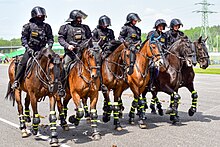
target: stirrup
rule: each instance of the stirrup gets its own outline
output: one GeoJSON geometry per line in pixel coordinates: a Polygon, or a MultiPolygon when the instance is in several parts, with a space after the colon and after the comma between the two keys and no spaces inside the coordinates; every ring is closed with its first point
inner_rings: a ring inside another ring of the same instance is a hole
{"type": "Polygon", "coordinates": [[[18,88],[19,87],[19,83],[18,80],[15,80],[12,85],[11,88],[12,89],[14,90],[18,88]]]}

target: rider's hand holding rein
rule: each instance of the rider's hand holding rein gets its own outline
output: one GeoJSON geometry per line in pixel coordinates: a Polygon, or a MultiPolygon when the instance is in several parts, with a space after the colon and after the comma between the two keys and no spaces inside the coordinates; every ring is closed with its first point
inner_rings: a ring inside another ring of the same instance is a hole
{"type": "Polygon", "coordinates": [[[68,48],[68,50],[72,51],[76,48],[72,45],[69,45],[68,48]]]}

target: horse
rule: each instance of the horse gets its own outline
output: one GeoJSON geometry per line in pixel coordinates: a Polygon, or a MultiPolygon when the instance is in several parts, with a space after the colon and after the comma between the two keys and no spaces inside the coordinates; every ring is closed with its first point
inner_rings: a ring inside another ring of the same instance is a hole
{"type": "MultiPolygon", "coordinates": [[[[164,64],[163,63],[163,55],[162,51],[155,42],[159,41],[157,40],[153,40],[153,38],[150,39],[145,41],[144,41],[140,48],[136,53],[136,61],[135,61],[133,73],[130,76],[127,72],[127,70],[125,70],[126,74],[126,81],[125,81],[129,86],[134,95],[134,99],[129,113],[129,123],[134,125],[135,109],[139,106],[138,110],[139,120],[139,127],[143,129],[147,128],[147,126],[145,122],[145,108],[144,110],[145,105],[145,101],[140,95],[144,90],[149,81],[150,77],[149,71],[150,61],[151,59],[151,63],[155,63],[155,65],[159,67],[164,64]]],[[[129,67],[130,63],[129,56],[131,51],[130,50],[126,48],[122,53],[122,59],[126,69],[129,67]]],[[[138,45],[137,43],[135,46],[138,45]]]]}
{"type": "MultiPolygon", "coordinates": [[[[185,67],[192,68],[192,62],[193,50],[191,44],[191,43],[187,37],[183,37],[178,40],[167,50],[167,54],[165,58],[166,67],[162,67],[163,70],[159,70],[159,74],[157,78],[155,83],[156,89],[153,91],[151,91],[153,97],[151,101],[150,108],[152,109],[152,113],[156,113],[155,106],[155,102],[157,103],[157,107],[160,115],[164,115],[163,114],[162,106],[157,97],[157,93],[160,91],[164,92],[170,95],[171,97],[171,105],[170,103],[171,110],[167,111],[168,114],[170,114],[170,119],[174,125],[175,124],[180,121],[179,120],[178,111],[178,107],[179,99],[181,98],[179,94],[178,93],[177,94],[179,86],[183,83],[181,83],[186,73],[182,73],[183,68],[185,67]]],[[[142,94],[142,97],[146,98],[146,94],[148,91],[148,87],[146,87],[142,94]]]]}
{"type": "MultiPolygon", "coordinates": [[[[64,123],[67,116],[67,105],[71,97],[75,105],[76,115],[71,115],[69,118],[69,122],[73,123],[76,126],[78,126],[81,119],[84,115],[84,110],[81,104],[81,100],[83,100],[88,97],[90,98],[90,108],[91,126],[93,130],[92,136],[94,140],[98,140],[101,139],[101,135],[97,129],[97,120],[98,116],[97,113],[96,106],[98,99],[98,92],[100,85],[100,80],[98,76],[98,71],[100,67],[98,63],[100,59],[100,49],[98,43],[92,42],[92,46],[91,43],[91,39],[89,39],[89,40],[79,46],[81,48],[82,52],[82,56],[80,59],[76,54],[76,62],[75,62],[73,67],[71,68],[67,77],[67,80],[68,86],[66,86],[66,95],[64,99],[63,104],[60,101],[58,106],[59,112],[63,112],[64,117],[60,117],[61,121],[61,124],[63,121],[64,123]]],[[[64,125],[66,125],[65,122],[64,125]]]]}
{"type": "Polygon", "coordinates": [[[38,126],[40,122],[40,118],[38,112],[37,106],[37,102],[46,96],[49,96],[50,102],[50,113],[49,117],[51,134],[51,139],[50,144],[53,146],[58,146],[58,140],[57,136],[58,136],[56,129],[56,119],[57,121],[55,109],[56,100],[54,95],[57,91],[60,84],[60,80],[61,62],[59,55],[55,54],[55,52],[50,49],[42,48],[42,50],[36,53],[39,53],[32,56],[30,60],[29,60],[27,65],[25,77],[21,80],[19,89],[11,90],[11,86],[15,78],[16,64],[18,64],[18,59],[13,60],[10,64],[8,71],[9,78],[10,80],[8,84],[8,88],[7,93],[5,98],[8,99],[13,100],[13,104],[16,100],[18,106],[18,110],[20,123],[20,129],[22,133],[22,137],[27,137],[28,135],[26,129],[25,121],[30,122],[30,116],[29,105],[31,102],[33,113],[33,117],[32,132],[35,136],[38,131],[38,126]],[[22,91],[26,92],[27,96],[25,100],[25,116],[23,113],[23,108],[21,100],[21,93],[22,91]]]}

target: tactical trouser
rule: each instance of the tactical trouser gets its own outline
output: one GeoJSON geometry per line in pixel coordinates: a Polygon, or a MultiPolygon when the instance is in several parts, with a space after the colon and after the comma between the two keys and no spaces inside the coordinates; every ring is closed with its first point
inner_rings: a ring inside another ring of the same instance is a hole
{"type": "Polygon", "coordinates": [[[129,70],[128,74],[131,75],[133,72],[133,70],[136,58],[136,53],[135,49],[130,49],[130,63],[129,70]]]}
{"type": "Polygon", "coordinates": [[[15,72],[15,78],[14,82],[11,87],[13,89],[15,89],[19,87],[19,83],[20,81],[23,77],[25,72],[26,66],[27,63],[29,58],[30,58],[30,55],[26,52],[25,52],[21,60],[18,65],[17,70],[15,72]]]}
{"type": "Polygon", "coordinates": [[[150,69],[150,80],[149,89],[150,91],[154,91],[155,87],[154,85],[155,75],[156,74],[155,71],[154,63],[155,62],[151,61],[149,71],[150,69]]]}

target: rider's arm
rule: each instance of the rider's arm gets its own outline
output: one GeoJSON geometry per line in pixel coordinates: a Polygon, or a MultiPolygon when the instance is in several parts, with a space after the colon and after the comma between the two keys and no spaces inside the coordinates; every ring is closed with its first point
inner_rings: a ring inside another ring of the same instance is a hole
{"type": "Polygon", "coordinates": [[[25,24],[22,29],[22,31],[21,36],[22,34],[21,39],[22,46],[25,46],[23,47],[28,48],[28,44],[30,33],[30,28],[29,24],[25,24]]]}
{"type": "Polygon", "coordinates": [[[49,48],[52,48],[54,41],[54,36],[53,35],[51,26],[48,24],[46,26],[46,31],[47,41],[49,48]]]}
{"type": "Polygon", "coordinates": [[[127,27],[125,26],[123,26],[120,33],[118,38],[121,42],[125,41],[125,40],[127,36],[127,27]]]}
{"type": "Polygon", "coordinates": [[[90,39],[92,36],[91,30],[90,29],[88,25],[83,25],[84,29],[85,29],[85,33],[86,39],[90,39]]]}
{"type": "Polygon", "coordinates": [[[100,37],[99,37],[97,29],[94,29],[92,32],[92,39],[95,41],[99,41],[100,37]]]}
{"type": "Polygon", "coordinates": [[[67,49],[68,49],[69,44],[66,42],[67,34],[67,27],[68,26],[65,25],[61,26],[59,32],[58,33],[59,37],[58,35],[58,41],[60,44],[62,46],[67,49]]]}

